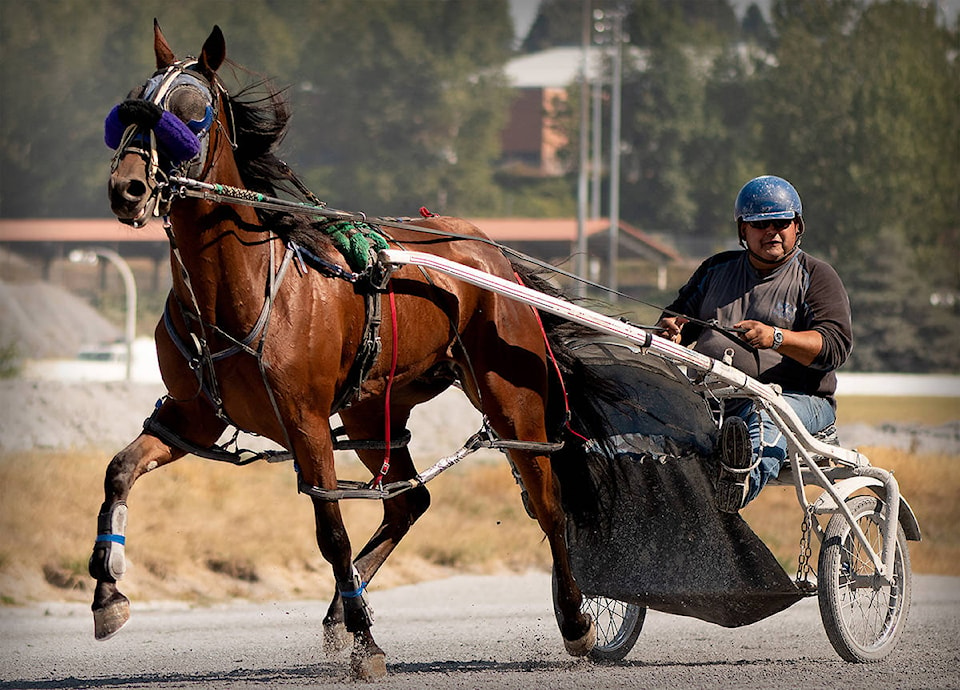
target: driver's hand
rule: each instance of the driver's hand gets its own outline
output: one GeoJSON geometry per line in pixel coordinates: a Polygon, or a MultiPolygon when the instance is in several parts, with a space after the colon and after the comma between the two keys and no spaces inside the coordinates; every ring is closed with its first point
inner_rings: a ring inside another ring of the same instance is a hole
{"type": "Polygon", "coordinates": [[[655,326],[659,329],[658,335],[677,343],[680,342],[682,326],[689,321],[679,316],[674,316],[670,317],[662,317],[655,326]]]}

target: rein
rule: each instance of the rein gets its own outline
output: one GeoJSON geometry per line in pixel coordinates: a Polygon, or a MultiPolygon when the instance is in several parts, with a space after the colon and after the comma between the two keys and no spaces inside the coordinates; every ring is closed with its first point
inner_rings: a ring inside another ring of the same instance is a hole
{"type": "MultiPolygon", "coordinates": [[[[473,241],[494,246],[505,254],[580,283],[659,310],[672,316],[681,317],[696,325],[723,333],[748,350],[754,350],[752,346],[738,338],[746,329],[723,326],[715,319],[706,320],[693,317],[670,310],[582,277],[488,238],[441,231],[406,222],[401,218],[390,218],[380,217],[369,219],[363,212],[350,212],[331,208],[311,194],[316,203],[308,203],[281,199],[227,185],[211,184],[180,176],[170,176],[170,184],[180,198],[195,198],[223,203],[242,205],[268,210],[317,215],[336,220],[365,223],[435,235],[450,239],[473,241]]],[[[648,330],[655,330],[654,326],[640,326],[648,330]]],[[[287,168],[288,173],[297,181],[292,172],[287,168]]]]}
{"type": "MultiPolygon", "coordinates": [[[[274,413],[278,420],[282,419],[272,388],[267,381],[265,365],[263,361],[263,349],[275,300],[296,250],[288,246],[278,268],[273,250],[269,251],[270,261],[263,305],[257,320],[247,335],[239,341],[215,324],[209,324],[202,319],[199,304],[188,273],[175,239],[169,219],[165,217],[164,228],[191,302],[187,309],[172,292],[180,309],[180,313],[192,342],[192,348],[181,338],[172,321],[168,301],[164,310],[163,322],[168,334],[197,377],[198,393],[203,392],[214,406],[218,417],[236,427],[225,411],[214,366],[216,361],[244,352],[255,358],[274,413]],[[232,344],[217,352],[210,352],[208,330],[232,344]],[[201,329],[199,338],[189,327],[191,319],[201,329]],[[254,341],[258,341],[255,347],[251,347],[254,341]]],[[[293,448],[285,426],[281,424],[287,443],[287,448],[293,448]]]]}

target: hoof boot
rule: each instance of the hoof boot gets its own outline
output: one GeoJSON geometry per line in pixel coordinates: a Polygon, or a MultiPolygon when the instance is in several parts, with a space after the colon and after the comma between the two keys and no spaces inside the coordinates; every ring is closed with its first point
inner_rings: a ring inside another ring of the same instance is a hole
{"type": "Polygon", "coordinates": [[[585,656],[591,652],[596,645],[597,641],[597,631],[595,623],[591,616],[589,623],[589,627],[586,633],[578,639],[574,640],[568,640],[564,637],[564,645],[568,654],[575,657],[585,656]]]}
{"type": "Polygon", "coordinates": [[[107,640],[117,633],[127,622],[130,617],[130,607],[129,600],[123,597],[102,608],[93,610],[95,630],[95,638],[100,641],[107,640]]]}
{"type": "Polygon", "coordinates": [[[382,652],[370,654],[363,654],[355,652],[351,655],[351,669],[354,680],[367,681],[382,678],[387,675],[385,656],[382,652]]]}

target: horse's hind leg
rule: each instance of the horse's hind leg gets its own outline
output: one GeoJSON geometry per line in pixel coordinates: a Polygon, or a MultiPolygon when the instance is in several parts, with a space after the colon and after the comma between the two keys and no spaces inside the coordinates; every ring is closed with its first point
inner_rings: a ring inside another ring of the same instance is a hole
{"type": "Polygon", "coordinates": [[[558,586],[556,603],[559,610],[560,628],[566,649],[572,656],[581,656],[589,653],[596,643],[596,632],[595,623],[581,611],[582,595],[572,573],[565,537],[565,516],[562,510],[556,482],[551,469],[549,457],[526,452],[511,451],[511,455],[527,492],[530,506],[549,542],[553,561],[553,572],[558,586]]]}
{"type": "MultiPolygon", "coordinates": [[[[125,535],[128,496],[135,481],[143,474],[182,457],[183,452],[168,445],[154,436],[143,433],[113,458],[106,471],[104,482],[104,499],[98,517],[97,537],[89,563],[89,573],[97,582],[91,607],[94,618],[96,640],[104,640],[114,635],[129,619],[129,600],[118,589],[117,582],[125,573],[125,535]]],[[[223,424],[215,421],[206,434],[208,443],[213,443],[222,431],[223,424]]]]}
{"type": "MultiPolygon", "coordinates": [[[[353,564],[351,543],[344,525],[338,501],[313,494],[312,499],[314,508],[317,542],[322,555],[332,568],[337,590],[344,603],[344,626],[354,637],[354,645],[351,657],[351,668],[356,679],[372,679],[386,675],[385,655],[376,643],[370,631],[373,619],[365,591],[366,584],[353,564]]],[[[308,486],[333,491],[337,486],[332,446],[328,426],[319,422],[309,425],[311,432],[294,439],[295,453],[300,465],[301,481],[308,486]]]]}
{"type": "MultiPolygon", "coordinates": [[[[575,656],[585,655],[596,645],[596,629],[594,621],[581,611],[582,595],[573,575],[566,543],[566,523],[560,500],[558,486],[552,470],[549,456],[538,454],[534,451],[511,450],[510,455],[527,492],[530,506],[550,545],[558,593],[556,601],[559,611],[560,628],[567,652],[575,656]]],[[[529,441],[546,441],[544,400],[529,388],[516,388],[502,381],[482,394],[484,409],[493,427],[502,438],[529,441]]]]}

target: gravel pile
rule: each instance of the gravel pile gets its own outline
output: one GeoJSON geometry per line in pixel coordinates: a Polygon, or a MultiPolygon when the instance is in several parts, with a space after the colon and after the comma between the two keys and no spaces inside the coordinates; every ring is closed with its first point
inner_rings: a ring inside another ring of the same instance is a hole
{"type": "Polygon", "coordinates": [[[37,359],[74,357],[83,345],[111,342],[123,336],[120,329],[108,321],[84,300],[52,284],[43,282],[21,283],[16,284],[0,281],[0,346],[14,345],[21,355],[37,359]]]}
{"type": "MultiPolygon", "coordinates": [[[[22,451],[36,449],[100,448],[115,452],[135,438],[159,397],[165,393],[162,384],[114,382],[90,382],[74,383],[9,379],[0,382],[0,451],[22,451]]],[[[449,390],[434,400],[417,408],[408,424],[412,435],[411,450],[421,467],[457,450],[466,439],[480,427],[480,417],[459,390],[449,390]]],[[[269,444],[262,439],[242,437],[241,446],[261,449],[269,444]]],[[[498,452],[478,452],[498,457],[498,452]]]]}

